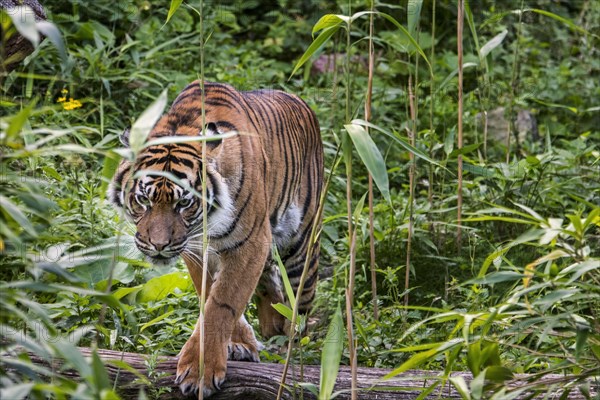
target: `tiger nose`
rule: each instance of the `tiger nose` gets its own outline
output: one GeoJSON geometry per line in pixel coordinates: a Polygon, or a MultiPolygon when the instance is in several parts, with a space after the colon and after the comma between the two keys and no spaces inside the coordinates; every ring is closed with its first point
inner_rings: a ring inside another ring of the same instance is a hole
{"type": "Polygon", "coordinates": [[[150,239],[150,242],[154,247],[159,252],[166,248],[170,243],[168,240],[158,240],[152,241],[154,240],[150,239]]]}

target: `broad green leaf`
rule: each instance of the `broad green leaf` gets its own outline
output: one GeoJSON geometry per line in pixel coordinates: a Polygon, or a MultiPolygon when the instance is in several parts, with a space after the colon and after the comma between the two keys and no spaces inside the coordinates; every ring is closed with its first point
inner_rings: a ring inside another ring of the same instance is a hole
{"type": "Polygon", "coordinates": [[[485,371],[485,379],[496,382],[503,382],[509,380],[513,380],[514,376],[513,372],[509,369],[505,367],[499,366],[488,366],[485,371]]]}
{"type": "Polygon", "coordinates": [[[304,53],[296,64],[291,74],[290,73],[290,78],[297,72],[299,68],[307,62],[317,51],[321,49],[324,45],[337,31],[341,25],[335,25],[330,27],[323,30],[316,39],[315,39],[304,53]]]}
{"type": "Polygon", "coordinates": [[[129,141],[131,150],[136,154],[142,149],[150,132],[162,114],[167,102],[167,90],[166,88],[159,96],[141,115],[134,123],[131,129],[129,141]]]}
{"type": "Polygon", "coordinates": [[[503,282],[511,281],[515,281],[523,278],[525,275],[520,273],[509,271],[500,271],[489,274],[482,278],[475,278],[472,282],[484,284],[493,284],[503,282]]]}
{"type": "Polygon", "coordinates": [[[416,34],[416,30],[420,17],[422,6],[423,0],[408,0],[407,11],[407,15],[408,31],[412,37],[416,34]]]}
{"type": "Polygon", "coordinates": [[[395,141],[399,144],[406,150],[410,152],[416,156],[428,162],[438,166],[442,168],[447,171],[447,169],[443,166],[431,158],[420,150],[414,147],[410,144],[398,137],[392,133],[382,128],[377,125],[371,123],[360,119],[356,119],[352,121],[352,125],[359,125],[369,127],[373,129],[377,130],[382,133],[389,137],[395,141]]]}
{"type": "Polygon", "coordinates": [[[483,46],[482,47],[479,51],[479,55],[481,58],[485,58],[492,50],[502,43],[506,36],[508,32],[506,29],[494,37],[483,46]]]}
{"type": "Polygon", "coordinates": [[[317,22],[313,27],[312,32],[313,38],[315,33],[321,30],[330,28],[337,27],[345,22],[340,16],[333,14],[327,14],[322,17],[317,22]]]}
{"type": "Polygon", "coordinates": [[[389,181],[384,159],[376,145],[362,125],[346,124],[345,127],[358,153],[369,172],[372,176],[374,181],[387,202],[391,204],[391,198],[389,190],[389,181]]]}
{"type": "Polygon", "coordinates": [[[449,382],[453,384],[456,389],[464,400],[470,400],[471,398],[470,391],[468,386],[466,382],[462,376],[457,376],[455,377],[451,377],[449,378],[449,382]]]}
{"type": "Polygon", "coordinates": [[[344,337],[344,324],[340,307],[338,306],[336,311],[329,326],[327,335],[325,339],[321,359],[319,400],[325,400],[330,399],[332,394],[338,373],[343,349],[344,337]]]}
{"type": "Polygon", "coordinates": [[[474,376],[474,377],[470,383],[470,393],[473,399],[482,399],[483,391],[486,376],[486,372],[485,370],[476,376],[474,376]]]}
{"type": "Polygon", "coordinates": [[[166,22],[170,22],[169,21],[178,9],[180,6],[182,2],[182,0],[171,0],[170,8],[169,9],[166,22]]]}
{"type": "Polygon", "coordinates": [[[288,306],[281,303],[276,303],[278,304],[271,304],[272,307],[287,319],[292,322],[293,316],[293,310],[289,307],[288,306]]]}
{"type": "Polygon", "coordinates": [[[101,389],[106,389],[110,387],[110,381],[106,370],[102,361],[96,351],[94,350],[91,356],[92,378],[95,384],[95,387],[101,389]]]}
{"type": "Polygon", "coordinates": [[[481,145],[481,143],[474,143],[463,147],[459,149],[454,150],[450,153],[449,158],[454,158],[458,156],[459,155],[463,155],[468,154],[479,148],[481,145]]]}
{"type": "Polygon", "coordinates": [[[192,282],[187,273],[177,271],[168,274],[153,278],[144,284],[140,292],[138,293],[137,300],[142,303],[160,300],[177,290],[184,291],[190,290],[192,286],[192,282]]]}

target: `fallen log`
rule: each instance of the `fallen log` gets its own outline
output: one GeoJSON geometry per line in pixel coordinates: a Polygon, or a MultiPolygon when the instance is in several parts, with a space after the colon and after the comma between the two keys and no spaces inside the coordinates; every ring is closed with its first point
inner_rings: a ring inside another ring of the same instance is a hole
{"type": "MultiPolygon", "coordinates": [[[[99,349],[97,353],[104,362],[109,376],[113,382],[117,379],[116,386],[122,399],[137,399],[141,388],[144,387],[147,393],[161,389],[160,399],[185,399],[174,382],[177,360],[175,356],[161,356],[149,372],[147,355],[99,349]],[[145,383],[133,373],[122,368],[122,361],[126,362],[141,375],[149,378],[145,383]]],[[[359,399],[393,400],[414,399],[433,385],[437,383],[426,398],[462,399],[462,397],[452,384],[443,379],[443,372],[416,370],[408,371],[388,380],[381,380],[390,370],[375,368],[358,368],[359,399]]],[[[276,398],[283,367],[281,364],[239,362],[229,361],[228,366],[227,377],[221,391],[212,396],[210,400],[237,399],[271,400],[276,398]]],[[[293,365],[288,374],[282,399],[287,400],[302,398],[307,399],[316,399],[315,395],[297,383],[309,383],[318,386],[321,369],[317,366],[307,365],[302,367],[293,365]]],[[[573,378],[560,375],[546,375],[537,381],[537,389],[558,388],[552,393],[559,396],[567,383],[573,378]]],[[[343,391],[337,398],[342,399],[350,399],[351,372],[349,367],[341,366],[334,392],[343,391]]],[[[28,354],[33,363],[44,365],[67,377],[77,378],[76,372],[62,368],[63,362],[59,359],[49,361],[31,352],[28,354]]],[[[519,375],[509,384],[511,388],[525,388],[531,375],[519,375]]],[[[580,399],[589,398],[574,387],[565,399],[580,399]]],[[[594,381],[591,385],[591,399],[600,394],[599,381],[594,381]]],[[[451,377],[461,377],[468,383],[472,378],[468,372],[454,372],[451,377]]],[[[532,391],[528,390],[515,398],[531,398],[532,391]]],[[[80,348],[81,353],[85,356],[91,356],[92,350],[88,348],[80,348]]]]}

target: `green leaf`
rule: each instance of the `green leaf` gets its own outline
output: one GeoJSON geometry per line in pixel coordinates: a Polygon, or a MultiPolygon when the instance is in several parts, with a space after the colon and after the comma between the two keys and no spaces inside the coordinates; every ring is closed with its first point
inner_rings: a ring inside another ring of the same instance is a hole
{"type": "Polygon", "coordinates": [[[344,325],[342,317],[342,313],[339,305],[336,311],[329,326],[327,335],[324,341],[323,351],[321,357],[319,400],[326,400],[331,398],[334,387],[339,370],[340,362],[343,349],[344,337],[344,325]]]}
{"type": "MultiPolygon", "coordinates": [[[[598,35],[591,33],[577,25],[577,24],[566,18],[560,16],[556,14],[545,10],[539,9],[524,9],[523,12],[531,11],[551,18],[563,23],[573,30],[585,35],[591,35],[598,38],[598,35]]],[[[519,13],[519,10],[516,10],[515,13],[519,13]]]]}
{"type": "Polygon", "coordinates": [[[289,307],[288,306],[281,303],[276,303],[278,304],[271,304],[272,307],[287,319],[292,322],[293,316],[293,310],[289,307]]]}
{"type": "Polygon", "coordinates": [[[482,278],[477,278],[472,280],[471,282],[483,284],[493,284],[503,282],[511,281],[515,281],[523,278],[525,275],[520,273],[509,271],[500,271],[498,272],[492,273],[482,278]]]}
{"type": "Polygon", "coordinates": [[[376,145],[362,125],[346,124],[345,127],[358,153],[386,201],[391,204],[391,198],[389,190],[389,181],[384,159],[376,145]]]}
{"type": "Polygon", "coordinates": [[[167,89],[164,89],[159,96],[141,115],[134,123],[131,129],[130,137],[129,141],[131,150],[136,154],[142,149],[150,132],[162,114],[167,102],[167,89]]]}
{"type": "Polygon", "coordinates": [[[68,57],[67,53],[62,36],[60,32],[56,26],[52,23],[48,21],[37,21],[36,24],[36,29],[46,37],[50,40],[57,50],[61,59],[63,63],[67,61],[68,57]]]}
{"type": "Polygon", "coordinates": [[[371,123],[360,119],[354,119],[351,123],[355,125],[360,125],[368,127],[377,130],[382,133],[389,137],[395,141],[399,144],[406,150],[410,152],[416,156],[424,160],[437,166],[442,168],[447,171],[447,170],[444,166],[432,159],[426,154],[421,151],[392,133],[382,128],[377,125],[371,123]]]}
{"type": "Polygon", "coordinates": [[[140,327],[139,333],[143,332],[145,329],[154,325],[168,317],[175,312],[175,310],[171,310],[159,316],[144,324],[140,327]]]}
{"type": "Polygon", "coordinates": [[[178,271],[150,279],[147,283],[144,284],[140,292],[138,293],[137,300],[142,303],[160,300],[166,297],[177,290],[184,291],[189,291],[192,285],[191,279],[189,279],[189,274],[179,271],[178,271]]]}
{"type": "Polygon", "coordinates": [[[316,39],[315,39],[304,53],[296,64],[289,78],[291,78],[298,70],[303,65],[309,60],[312,55],[322,48],[325,44],[337,31],[341,25],[335,25],[330,27],[323,30],[316,39]]]}
{"type": "Polygon", "coordinates": [[[313,27],[312,31],[313,39],[315,33],[322,30],[340,26],[341,24],[345,22],[340,16],[333,14],[326,14],[318,20],[313,27]]]}
{"type": "Polygon", "coordinates": [[[454,148],[454,143],[456,135],[456,129],[454,126],[452,129],[448,130],[445,136],[444,143],[444,151],[449,157],[452,152],[454,148]]]}
{"type": "Polygon", "coordinates": [[[182,0],[171,0],[170,8],[169,9],[166,22],[170,22],[169,21],[180,6],[182,2],[182,0]]]}
{"type": "Polygon", "coordinates": [[[110,181],[118,167],[120,158],[118,154],[113,151],[108,151],[104,159],[101,175],[102,180],[101,182],[100,193],[101,199],[105,198],[108,186],[110,181]]]}
{"type": "Polygon", "coordinates": [[[110,386],[110,381],[106,370],[103,363],[98,354],[95,350],[92,353],[91,358],[92,358],[91,362],[93,377],[93,379],[96,384],[96,388],[101,389],[108,389],[110,386]]]}
{"type": "Polygon", "coordinates": [[[285,290],[290,303],[291,309],[295,308],[295,304],[296,300],[294,292],[287,274],[287,271],[283,263],[276,247],[275,244],[272,248],[272,255],[273,259],[277,261],[281,275],[285,290]]]}
{"type": "Polygon", "coordinates": [[[392,378],[397,375],[410,369],[414,369],[427,361],[432,359],[438,354],[442,353],[455,347],[459,345],[463,345],[465,341],[461,338],[455,338],[443,343],[439,346],[430,350],[415,354],[406,361],[399,367],[390,372],[382,378],[385,379],[383,380],[392,378]]]}
{"type": "Polygon", "coordinates": [[[20,208],[5,196],[0,195],[0,211],[12,219],[31,236],[37,237],[37,231],[29,220],[20,208]]]}
{"type": "Polygon", "coordinates": [[[485,378],[491,381],[500,383],[509,380],[513,380],[514,376],[513,372],[509,369],[505,367],[499,366],[490,366],[485,369],[485,378]]]}
{"type": "Polygon", "coordinates": [[[494,37],[483,46],[481,48],[479,51],[479,55],[481,58],[485,58],[492,50],[502,43],[506,36],[508,32],[506,29],[494,37]]]}
{"type": "Polygon", "coordinates": [[[450,377],[448,382],[452,383],[463,399],[468,400],[472,399],[471,398],[470,391],[468,386],[466,382],[462,376],[458,376],[454,377],[450,377]]]}
{"type": "Polygon", "coordinates": [[[21,130],[23,126],[27,120],[37,101],[38,100],[34,100],[25,107],[18,112],[15,116],[10,119],[9,125],[6,131],[6,135],[8,140],[12,140],[21,130]]]}
{"type": "Polygon", "coordinates": [[[409,0],[407,6],[407,15],[408,31],[412,37],[416,34],[416,30],[420,17],[422,6],[423,0],[409,0]]]}

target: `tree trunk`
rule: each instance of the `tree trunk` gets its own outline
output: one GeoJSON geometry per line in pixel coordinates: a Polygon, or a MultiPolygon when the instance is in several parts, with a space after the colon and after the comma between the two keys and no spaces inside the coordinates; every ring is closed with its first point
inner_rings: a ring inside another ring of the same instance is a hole
{"type": "MultiPolygon", "coordinates": [[[[5,69],[8,73],[15,68],[25,57],[33,52],[34,48],[30,42],[16,31],[8,37],[6,37],[6,32],[0,29],[0,73],[5,69]]],[[[18,6],[29,6],[33,13],[36,21],[42,20],[46,20],[46,14],[41,4],[36,0],[0,0],[0,9],[4,10],[11,18],[15,17],[12,13],[17,12],[13,9],[18,6]]],[[[25,18],[25,16],[21,15],[17,18],[25,18]]]]}
{"type": "MultiPolygon", "coordinates": [[[[160,388],[163,393],[167,387],[167,392],[160,395],[160,399],[185,399],[179,389],[174,383],[177,361],[175,357],[160,357],[156,365],[149,370],[146,355],[106,350],[97,350],[98,354],[104,362],[108,373],[112,381],[117,380],[116,386],[123,399],[137,399],[140,388],[144,387],[150,398],[160,388]],[[135,375],[116,366],[114,362],[122,360],[148,378],[153,383],[149,387],[138,381],[135,375]]],[[[243,399],[274,400],[276,397],[283,368],[282,364],[235,362],[230,361],[228,365],[227,378],[220,391],[212,396],[210,400],[243,399]]],[[[443,372],[414,370],[408,371],[388,380],[380,379],[391,371],[377,368],[358,368],[358,377],[359,399],[393,400],[414,399],[430,386],[441,380],[443,372]]],[[[287,377],[285,390],[282,399],[316,399],[315,395],[305,389],[300,397],[301,388],[296,384],[300,382],[313,384],[318,387],[320,375],[320,367],[308,365],[301,368],[297,366],[291,367],[287,377]]],[[[350,399],[351,372],[349,367],[341,366],[334,391],[343,391],[336,399],[350,399]]],[[[434,388],[427,398],[462,399],[453,385],[447,382],[434,388]]],[[[538,389],[544,390],[553,385],[560,387],[569,378],[561,375],[547,375],[538,382],[538,389]]],[[[72,371],[61,371],[62,360],[53,360],[51,368],[65,376],[76,378],[77,374],[72,371]]],[[[511,384],[512,389],[526,385],[527,375],[520,375],[511,384]]],[[[51,366],[48,362],[35,354],[28,353],[33,363],[51,366]]],[[[472,375],[463,372],[452,373],[452,377],[463,377],[468,384],[472,375]]],[[[586,398],[575,389],[565,399],[581,399],[586,398]]],[[[91,349],[81,348],[82,355],[87,356],[91,355],[91,349]]],[[[599,393],[598,387],[593,387],[591,398],[599,393]]],[[[518,398],[526,398],[528,394],[524,392],[518,398]]]]}

